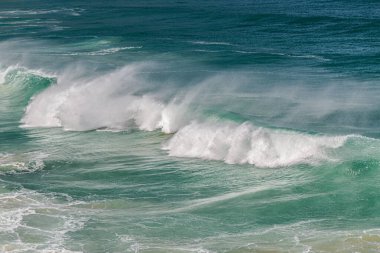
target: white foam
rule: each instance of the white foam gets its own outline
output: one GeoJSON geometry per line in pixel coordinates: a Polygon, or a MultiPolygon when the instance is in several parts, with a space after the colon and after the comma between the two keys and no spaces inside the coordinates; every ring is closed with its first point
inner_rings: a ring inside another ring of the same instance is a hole
{"type": "Polygon", "coordinates": [[[8,66],[7,68],[0,70],[0,84],[4,84],[6,80],[5,79],[7,75],[9,72],[18,68],[18,66],[8,66]]]}
{"type": "Polygon", "coordinates": [[[55,78],[55,74],[51,73],[48,73],[39,69],[30,69],[16,65],[11,65],[4,69],[1,69],[0,72],[0,84],[4,84],[6,81],[6,79],[7,75],[13,72],[17,71],[17,74],[29,74],[47,78],[55,78]]]}
{"type": "Polygon", "coordinates": [[[264,191],[269,189],[273,189],[279,186],[272,184],[270,185],[265,185],[257,187],[255,187],[247,189],[237,192],[232,192],[217,196],[201,199],[194,201],[186,206],[175,209],[173,209],[169,212],[180,212],[192,210],[199,208],[200,208],[211,205],[216,203],[233,199],[242,196],[250,194],[252,194],[264,191]]]}
{"type": "Polygon", "coordinates": [[[207,41],[191,41],[190,43],[194,44],[205,45],[222,45],[229,46],[233,44],[227,42],[223,42],[207,41]]]}
{"type": "Polygon", "coordinates": [[[95,51],[87,52],[80,52],[62,53],[57,54],[59,55],[78,56],[100,56],[112,54],[116,53],[120,51],[136,49],[140,49],[143,47],[141,46],[129,46],[125,47],[116,47],[103,49],[95,51]]]}
{"type": "Polygon", "coordinates": [[[117,47],[104,49],[92,52],[84,53],[82,54],[89,55],[95,55],[93,56],[100,55],[98,56],[112,54],[117,52],[127,50],[134,49],[138,49],[142,48],[141,46],[137,47],[131,46],[127,47],[117,47]]]}
{"type": "Polygon", "coordinates": [[[0,74],[0,84],[3,84],[5,81],[6,71],[1,71],[0,74]]]}
{"type": "Polygon", "coordinates": [[[151,131],[159,129],[166,133],[171,133],[177,131],[182,125],[183,113],[184,107],[178,103],[172,102],[165,104],[153,94],[137,95],[133,94],[142,86],[144,86],[144,81],[136,77],[140,66],[130,65],[108,74],[88,80],[79,80],[73,83],[69,80],[69,84],[65,83],[65,79],[60,85],[55,85],[50,87],[34,98],[32,100],[26,109],[26,113],[22,119],[23,127],[62,127],[67,130],[75,130],[80,131],[105,128],[116,130],[121,130],[136,126],[139,130],[151,131]]]}
{"type": "Polygon", "coordinates": [[[207,122],[203,123],[193,122],[178,131],[164,146],[171,156],[199,158],[213,160],[220,160],[232,164],[252,164],[261,167],[275,167],[288,166],[303,163],[314,163],[328,158],[327,151],[342,146],[346,140],[348,136],[339,136],[333,137],[308,135],[300,133],[281,130],[274,130],[256,127],[249,123],[238,124],[227,122],[207,122]]]}
{"type": "Polygon", "coordinates": [[[53,9],[49,10],[45,9],[35,10],[20,10],[0,11],[0,14],[8,16],[10,16],[37,15],[53,14],[58,13],[65,14],[73,16],[79,16],[82,11],[83,13],[84,9],[76,8],[62,8],[60,9],[53,9]]]}
{"type": "MultiPolygon", "coordinates": [[[[257,127],[250,123],[238,124],[228,121],[210,121],[198,122],[199,118],[193,111],[189,110],[190,105],[202,96],[202,89],[194,88],[193,92],[178,94],[168,99],[162,99],[158,94],[144,92],[144,88],[153,86],[141,77],[140,73],[146,70],[144,65],[133,64],[107,74],[89,79],[80,78],[75,80],[69,79],[64,75],[59,80],[58,84],[50,87],[31,100],[21,121],[24,127],[62,127],[66,130],[82,131],[87,130],[102,129],[117,131],[135,128],[146,131],[160,130],[165,133],[176,133],[164,146],[170,156],[189,157],[223,161],[232,164],[253,164],[260,167],[279,167],[305,163],[309,164],[329,159],[328,151],[342,146],[348,136],[340,136],[332,137],[312,135],[289,131],[268,129],[257,127]]],[[[207,84],[219,81],[218,77],[204,83],[207,84]]]]}
{"type": "Polygon", "coordinates": [[[21,155],[17,155],[8,153],[0,153],[0,174],[7,173],[7,174],[24,173],[28,173],[36,171],[43,169],[45,165],[44,160],[48,155],[41,153],[32,152],[21,155]]]}
{"type": "Polygon", "coordinates": [[[0,193],[0,233],[7,236],[1,239],[0,252],[75,252],[65,249],[64,244],[66,237],[66,233],[70,231],[75,231],[82,228],[85,220],[77,212],[74,216],[72,212],[68,212],[72,205],[78,204],[78,202],[74,202],[58,200],[53,196],[48,196],[29,190],[21,190],[16,192],[0,193]],[[46,223],[40,222],[28,222],[32,219],[37,216],[42,222],[45,218],[46,223]],[[29,236],[35,235],[33,242],[28,241],[29,236]]]}

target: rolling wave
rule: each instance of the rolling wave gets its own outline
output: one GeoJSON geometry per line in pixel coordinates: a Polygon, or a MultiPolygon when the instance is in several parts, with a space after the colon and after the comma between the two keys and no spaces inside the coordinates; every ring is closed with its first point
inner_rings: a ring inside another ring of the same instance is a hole
{"type": "Polygon", "coordinates": [[[63,83],[51,86],[36,96],[32,98],[21,121],[23,127],[61,127],[66,130],[77,131],[83,131],[101,129],[113,131],[121,131],[135,128],[145,131],[152,131],[159,130],[165,133],[174,135],[162,146],[170,156],[196,158],[223,161],[230,164],[250,164],[260,167],[280,167],[298,164],[312,164],[333,159],[329,157],[329,151],[343,146],[350,136],[320,136],[286,130],[279,130],[254,126],[253,122],[237,123],[231,120],[223,120],[212,115],[207,117],[200,112],[193,109],[196,95],[189,92],[182,96],[177,95],[167,98],[162,98],[156,92],[142,93],[141,87],[147,85],[145,80],[138,75],[145,66],[132,64],[107,74],[90,79],[83,80],[69,81],[62,77],[63,83]]]}
{"type": "Polygon", "coordinates": [[[1,107],[0,108],[1,113],[5,112],[13,114],[16,112],[22,111],[32,97],[36,94],[40,92],[56,82],[56,78],[52,76],[37,70],[32,70],[24,68],[17,66],[11,66],[0,72],[0,99],[1,97],[0,103],[1,107]]]}
{"type": "Polygon", "coordinates": [[[166,104],[156,98],[155,94],[147,94],[139,95],[135,94],[138,90],[140,84],[143,85],[141,80],[136,76],[141,67],[132,65],[134,66],[127,66],[121,69],[105,75],[89,80],[53,86],[32,99],[26,110],[25,114],[21,121],[24,127],[62,127],[66,130],[82,131],[100,129],[123,130],[130,128],[136,127],[141,130],[151,131],[159,129],[166,133],[171,133],[177,131],[181,124],[182,113],[174,106],[175,101],[166,104]]]}
{"type": "Polygon", "coordinates": [[[257,127],[247,122],[239,125],[234,123],[226,122],[212,122],[200,123],[194,122],[179,130],[167,143],[164,148],[169,151],[169,155],[183,157],[191,157],[208,159],[213,160],[220,160],[230,164],[251,164],[261,167],[278,167],[306,163],[310,164],[329,159],[327,153],[328,149],[335,149],[341,147],[349,137],[345,136],[335,136],[331,137],[323,136],[314,136],[300,133],[281,130],[273,130],[257,127]]]}

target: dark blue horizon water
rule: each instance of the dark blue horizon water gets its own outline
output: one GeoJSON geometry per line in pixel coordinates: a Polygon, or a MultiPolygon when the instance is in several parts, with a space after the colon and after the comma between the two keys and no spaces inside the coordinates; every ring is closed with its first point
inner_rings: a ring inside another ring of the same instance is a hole
{"type": "Polygon", "coordinates": [[[307,66],[351,77],[372,78],[378,77],[379,38],[379,3],[372,1],[355,2],[351,1],[243,1],[146,1],[138,3],[126,1],[113,1],[109,3],[95,1],[89,4],[72,1],[56,1],[49,3],[42,1],[32,1],[29,6],[23,1],[2,1],[2,40],[17,39],[43,40],[57,44],[78,43],[88,40],[99,40],[107,38],[117,45],[139,46],[144,48],[134,57],[141,57],[145,60],[152,55],[163,54],[172,54],[225,68],[238,67],[251,67],[272,65],[286,68],[307,66]]]}

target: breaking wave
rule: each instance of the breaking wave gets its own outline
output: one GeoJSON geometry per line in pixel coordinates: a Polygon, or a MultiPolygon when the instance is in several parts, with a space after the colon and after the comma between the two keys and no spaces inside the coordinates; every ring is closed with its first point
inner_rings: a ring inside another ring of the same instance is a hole
{"type": "Polygon", "coordinates": [[[203,123],[193,122],[178,131],[168,142],[164,147],[169,153],[169,155],[181,157],[191,157],[215,160],[220,160],[230,164],[252,164],[261,167],[273,167],[286,166],[303,163],[313,163],[323,160],[328,159],[327,150],[341,147],[345,142],[348,136],[337,136],[333,137],[308,135],[300,133],[281,130],[266,129],[261,127],[256,127],[249,123],[238,124],[227,122],[209,122],[203,123]]]}
{"type": "Polygon", "coordinates": [[[185,113],[181,111],[181,105],[175,102],[175,98],[172,102],[166,103],[162,102],[155,94],[136,94],[144,84],[142,80],[138,78],[138,72],[141,66],[128,66],[114,72],[93,79],[76,82],[69,81],[61,85],[55,85],[44,91],[33,99],[26,109],[26,113],[22,119],[23,127],[62,127],[67,130],[81,131],[99,129],[124,130],[130,128],[136,127],[141,130],[151,131],[159,129],[166,133],[172,133],[177,131],[182,124],[185,113]]]}
{"type": "Polygon", "coordinates": [[[223,120],[213,115],[207,117],[199,111],[193,110],[195,102],[194,95],[188,92],[183,95],[161,96],[159,91],[143,92],[149,84],[138,74],[144,69],[144,65],[132,64],[115,71],[96,77],[73,80],[64,76],[57,78],[63,82],[51,86],[36,96],[32,98],[21,121],[23,127],[61,127],[66,130],[81,131],[101,129],[115,131],[120,131],[135,128],[146,131],[159,130],[168,134],[173,134],[163,146],[170,156],[197,158],[223,161],[230,164],[250,164],[260,167],[278,167],[299,164],[312,164],[324,160],[330,160],[329,151],[343,146],[349,136],[328,136],[314,135],[292,131],[257,127],[252,122],[238,123],[231,120],[223,120]]]}

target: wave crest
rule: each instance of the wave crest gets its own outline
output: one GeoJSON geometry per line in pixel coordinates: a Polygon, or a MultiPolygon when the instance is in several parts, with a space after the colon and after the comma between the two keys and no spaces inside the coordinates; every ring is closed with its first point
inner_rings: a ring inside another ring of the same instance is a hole
{"type": "Polygon", "coordinates": [[[329,160],[329,150],[341,147],[349,136],[322,136],[306,134],[293,131],[280,130],[258,127],[248,122],[240,124],[230,120],[223,121],[210,118],[198,111],[194,111],[193,107],[200,98],[206,98],[205,94],[201,94],[202,89],[167,97],[160,97],[160,91],[152,92],[152,84],[139,75],[144,71],[146,66],[140,65],[129,65],[116,71],[104,75],[89,79],[80,78],[76,80],[68,79],[62,76],[62,82],[57,85],[51,86],[33,98],[26,109],[25,114],[21,121],[24,127],[62,127],[66,130],[82,131],[100,129],[117,131],[135,128],[146,131],[160,130],[165,133],[175,133],[163,146],[170,156],[198,158],[223,161],[230,164],[250,164],[260,167],[279,167],[300,164],[309,164],[316,163],[322,160],[329,160]]]}
{"type": "Polygon", "coordinates": [[[328,159],[327,151],[342,146],[345,142],[348,136],[339,136],[333,137],[309,135],[281,130],[275,130],[256,127],[249,123],[238,124],[225,122],[211,122],[203,123],[193,122],[178,131],[164,146],[171,156],[199,158],[213,160],[220,160],[230,164],[251,164],[261,167],[273,167],[288,166],[296,164],[309,163],[313,163],[323,160],[328,159]]]}
{"type": "Polygon", "coordinates": [[[128,66],[114,72],[89,80],[82,80],[72,83],[53,86],[32,99],[26,110],[25,114],[21,121],[24,127],[62,127],[67,130],[73,130],[80,131],[100,129],[124,130],[132,127],[136,127],[141,130],[151,131],[159,129],[166,133],[172,133],[178,130],[182,125],[181,120],[185,114],[181,109],[180,105],[176,106],[174,102],[164,103],[153,94],[137,94],[144,84],[142,80],[137,77],[139,71],[139,66],[128,66]]]}

